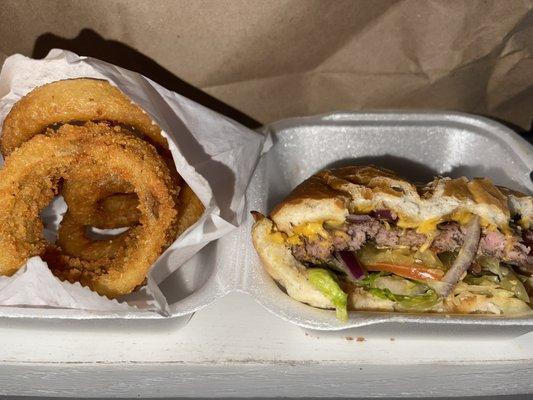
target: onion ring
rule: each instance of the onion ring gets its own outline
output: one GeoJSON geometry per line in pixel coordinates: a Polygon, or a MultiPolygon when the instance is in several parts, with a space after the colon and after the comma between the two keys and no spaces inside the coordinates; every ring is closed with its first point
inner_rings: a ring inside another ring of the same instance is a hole
{"type": "Polygon", "coordinates": [[[144,141],[103,124],[88,123],[84,126],[62,125],[54,135],[37,135],[14,151],[7,159],[0,173],[0,210],[0,275],[13,275],[31,256],[42,255],[52,271],[61,279],[79,282],[102,295],[112,298],[131,292],[144,281],[151,266],[175,237],[177,212],[175,208],[176,191],[173,186],[172,179],[167,167],[154,148],[144,141]],[[125,251],[117,257],[88,261],[62,254],[60,247],[51,247],[46,251],[47,246],[42,233],[43,225],[38,214],[57,193],[61,178],[68,179],[70,172],[77,168],[85,168],[91,164],[120,175],[121,179],[131,184],[139,199],[140,218],[137,232],[127,236],[125,251]]]}
{"type": "Polygon", "coordinates": [[[66,255],[82,259],[88,261],[95,261],[103,259],[114,259],[121,255],[127,246],[128,236],[132,236],[136,234],[137,227],[132,227],[127,231],[112,238],[107,240],[96,240],[90,237],[87,232],[89,227],[81,224],[75,220],[69,211],[63,217],[58,232],[58,237],[57,244],[66,255]]]}
{"type": "Polygon", "coordinates": [[[82,225],[105,229],[110,229],[135,225],[139,222],[140,213],[138,208],[139,202],[137,195],[133,191],[133,186],[121,179],[117,175],[93,165],[89,165],[85,168],[79,168],[72,172],[69,178],[64,181],[62,189],[62,194],[68,206],[70,217],[82,225]]]}
{"type": "MultiPolygon", "coordinates": [[[[107,171],[96,170],[90,166],[71,174],[69,179],[63,182],[62,194],[68,206],[73,218],[81,224],[101,229],[111,229],[136,225],[139,220],[140,213],[138,207],[139,202],[137,195],[133,191],[132,185],[122,180],[118,176],[107,171]]],[[[176,171],[172,159],[165,155],[161,155],[171,173],[177,187],[182,185],[182,179],[176,171]]]]}
{"type": "Polygon", "coordinates": [[[13,107],[4,120],[0,142],[0,148],[4,156],[9,155],[15,149],[34,136],[43,132],[49,127],[54,125],[75,122],[100,121],[108,121],[124,125],[143,135],[153,143],[164,149],[168,149],[167,141],[161,134],[161,130],[141,108],[135,104],[118,89],[105,80],[85,78],[56,81],[36,88],[19,100],[13,107]]]}
{"type": "Polygon", "coordinates": [[[136,194],[118,193],[102,199],[98,202],[98,207],[100,211],[99,216],[93,216],[96,220],[91,226],[102,229],[111,229],[121,227],[131,226],[137,224],[139,219],[140,213],[138,209],[139,200],[136,194]]]}
{"type": "MultiPolygon", "coordinates": [[[[76,219],[71,210],[72,199],[68,199],[69,210],[64,216],[58,232],[58,244],[64,254],[87,261],[94,261],[106,258],[116,258],[124,249],[127,245],[128,236],[134,235],[137,227],[131,227],[128,231],[107,240],[96,240],[90,237],[87,231],[89,227],[96,227],[93,225],[80,223],[80,221],[95,221],[90,218],[76,219]]],[[[175,222],[176,238],[180,235],[197,221],[203,213],[205,208],[197,196],[187,184],[184,183],[179,193],[177,208],[179,219],[175,222]]],[[[118,214],[114,214],[111,209],[104,209],[103,214],[98,212],[91,214],[95,210],[87,207],[81,207],[76,211],[87,211],[86,215],[108,215],[115,223],[119,222],[116,215],[128,215],[130,208],[123,210],[118,214]]],[[[131,202],[131,207],[138,207],[138,197],[134,194],[127,194],[123,196],[134,196],[131,202]]],[[[122,227],[138,224],[138,218],[134,221],[122,221],[128,224],[120,225],[122,227]]],[[[115,201],[108,203],[113,207],[118,204],[126,204],[128,201],[120,202],[115,201]]],[[[75,216],[84,216],[82,213],[75,216]]],[[[66,195],[63,187],[63,195],[66,195]]],[[[84,173],[89,170],[83,169],[84,173]]],[[[110,228],[119,227],[117,225],[110,228]]]]}
{"type": "MultiPolygon", "coordinates": [[[[168,151],[168,146],[166,140],[161,134],[161,130],[140,107],[136,105],[118,89],[105,80],[85,78],[56,81],[39,87],[30,92],[15,104],[7,116],[4,122],[0,139],[0,148],[4,156],[8,155],[16,148],[35,135],[43,132],[47,127],[74,121],[78,122],[93,121],[109,121],[130,127],[134,132],[142,135],[152,143],[157,145],[162,151],[168,151]]],[[[87,214],[88,218],[94,218],[92,225],[103,229],[131,225],[138,220],[139,214],[136,208],[137,203],[134,195],[128,196],[113,195],[101,201],[102,212],[87,214]],[[110,209],[111,213],[104,212],[106,208],[110,209]]]]}

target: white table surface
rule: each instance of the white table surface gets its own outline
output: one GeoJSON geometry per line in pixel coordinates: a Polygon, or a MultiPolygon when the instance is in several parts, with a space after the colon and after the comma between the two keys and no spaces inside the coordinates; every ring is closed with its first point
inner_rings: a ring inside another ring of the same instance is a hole
{"type": "Polygon", "coordinates": [[[307,332],[272,315],[243,294],[234,293],[194,315],[188,325],[180,327],[176,320],[134,321],[35,321],[0,320],[0,395],[18,395],[90,397],[259,396],[452,396],[533,393],[533,332],[514,339],[459,337],[452,339],[413,337],[388,331],[323,334],[307,332]]]}

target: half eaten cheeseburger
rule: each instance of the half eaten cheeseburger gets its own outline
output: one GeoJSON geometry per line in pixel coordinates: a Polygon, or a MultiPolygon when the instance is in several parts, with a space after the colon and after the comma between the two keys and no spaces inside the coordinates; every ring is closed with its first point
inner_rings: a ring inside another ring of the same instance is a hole
{"type": "Polygon", "coordinates": [[[372,166],[354,166],[319,172],[302,183],[266,217],[257,212],[253,213],[256,220],[252,230],[253,243],[268,273],[280,284],[292,298],[316,307],[337,310],[338,319],[347,320],[347,310],[363,310],[501,314],[521,314],[531,312],[529,292],[533,267],[533,232],[530,228],[533,211],[532,197],[492,184],[489,179],[436,178],[426,186],[417,186],[397,176],[392,171],[372,166]]]}

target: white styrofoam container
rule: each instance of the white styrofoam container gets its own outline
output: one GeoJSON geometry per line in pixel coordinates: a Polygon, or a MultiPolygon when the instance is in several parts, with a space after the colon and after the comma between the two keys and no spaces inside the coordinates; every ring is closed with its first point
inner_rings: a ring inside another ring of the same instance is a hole
{"type": "MultiPolygon", "coordinates": [[[[289,119],[272,124],[269,128],[275,145],[261,159],[247,193],[250,208],[266,214],[298,184],[321,169],[358,164],[373,164],[391,169],[413,182],[428,182],[436,175],[476,177],[481,176],[491,178],[495,183],[530,194],[533,186],[530,176],[533,166],[533,147],[518,135],[500,124],[485,118],[459,113],[429,112],[367,112],[363,113],[336,113],[314,117],[289,119]]],[[[283,319],[309,329],[326,330],[339,330],[375,324],[417,325],[421,323],[446,325],[452,329],[460,327],[463,332],[470,331],[473,325],[483,325],[485,330],[489,327],[511,327],[519,335],[533,326],[533,314],[526,316],[455,315],[388,312],[351,312],[347,323],[338,322],[333,311],[313,308],[289,298],[260,267],[260,262],[250,243],[249,234],[253,222],[250,217],[243,228],[234,234],[243,235],[235,241],[244,243],[241,251],[234,250],[234,254],[246,254],[242,259],[243,278],[238,289],[250,294],[267,309],[283,319]]]]}
{"type": "MultiPolygon", "coordinates": [[[[485,118],[459,113],[429,112],[366,112],[362,113],[335,113],[321,116],[289,119],[274,123],[263,130],[271,135],[273,146],[261,157],[247,192],[247,209],[267,213],[297,185],[320,169],[353,164],[374,164],[395,170],[408,179],[415,181],[429,181],[434,175],[461,176],[487,176],[496,183],[528,193],[533,190],[530,174],[533,169],[533,149],[523,138],[500,124],[485,118]]],[[[533,316],[503,317],[495,316],[418,314],[379,312],[351,312],[349,320],[345,325],[337,320],[333,311],[317,309],[298,302],[287,296],[262,268],[251,243],[250,232],[253,218],[249,217],[239,228],[205,247],[164,281],[160,287],[170,307],[169,317],[180,317],[185,324],[191,314],[233,291],[245,292],[277,316],[308,329],[338,330],[383,323],[406,327],[412,324],[443,324],[463,331],[475,329],[477,325],[515,330],[518,335],[533,326],[533,316]]],[[[59,309],[39,309],[12,307],[1,307],[0,317],[23,318],[112,319],[117,318],[140,319],[165,318],[156,312],[136,311],[105,313],[59,309]]]]}

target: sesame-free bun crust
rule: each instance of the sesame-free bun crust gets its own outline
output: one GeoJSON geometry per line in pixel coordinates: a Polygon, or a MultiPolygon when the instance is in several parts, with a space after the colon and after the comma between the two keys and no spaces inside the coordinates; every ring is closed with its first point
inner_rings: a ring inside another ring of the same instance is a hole
{"type": "MultiPolygon", "coordinates": [[[[272,221],[261,215],[254,225],[252,231],[252,240],[264,267],[271,277],[284,287],[288,295],[296,300],[318,308],[327,309],[334,309],[333,304],[308,281],[308,270],[304,265],[294,258],[289,248],[283,244],[279,243],[271,238],[274,226],[272,221]]],[[[348,292],[348,308],[352,310],[364,310],[391,311],[395,308],[393,302],[375,297],[361,289],[353,287],[348,292]]]]}
{"type": "Polygon", "coordinates": [[[438,177],[424,187],[415,185],[395,175],[392,171],[371,166],[353,166],[318,172],[298,186],[289,196],[274,209],[270,215],[278,229],[292,235],[292,227],[303,223],[328,220],[343,221],[349,213],[363,213],[370,209],[388,209],[415,223],[440,219],[457,211],[464,211],[479,215],[486,221],[498,227],[507,226],[512,215],[521,214],[523,220],[529,223],[533,210],[531,197],[520,193],[496,186],[487,178],[468,179],[463,177],[455,179],[443,177],[438,177]]]}
{"type": "MultiPolygon", "coordinates": [[[[287,294],[296,300],[318,308],[327,309],[334,309],[333,304],[308,281],[308,269],[293,256],[289,247],[284,244],[272,239],[272,234],[275,230],[273,221],[261,215],[252,228],[252,238],[254,246],[267,273],[284,288],[287,294]]],[[[471,286],[461,281],[453,295],[444,301],[439,301],[431,311],[435,313],[453,313],[470,314],[474,313],[503,314],[525,314],[532,312],[527,304],[515,298],[509,296],[508,292],[502,291],[497,297],[479,292],[480,286],[471,286]]],[[[347,285],[343,287],[348,296],[348,311],[402,311],[401,307],[393,301],[376,297],[363,288],[352,285],[347,285]]]]}

